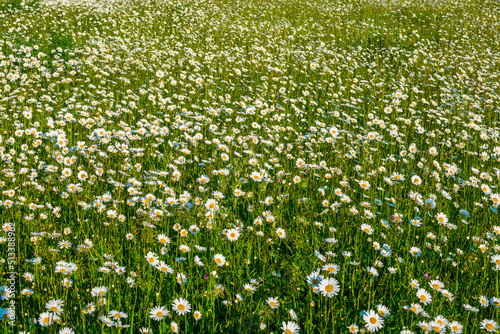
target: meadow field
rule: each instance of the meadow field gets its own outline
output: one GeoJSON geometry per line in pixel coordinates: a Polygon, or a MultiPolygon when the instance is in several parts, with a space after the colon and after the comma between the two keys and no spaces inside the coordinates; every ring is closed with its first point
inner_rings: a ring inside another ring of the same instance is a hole
{"type": "Polygon", "coordinates": [[[0,0],[0,317],[1,334],[200,333],[481,333],[498,332],[500,320],[500,189],[500,0],[0,0]]]}

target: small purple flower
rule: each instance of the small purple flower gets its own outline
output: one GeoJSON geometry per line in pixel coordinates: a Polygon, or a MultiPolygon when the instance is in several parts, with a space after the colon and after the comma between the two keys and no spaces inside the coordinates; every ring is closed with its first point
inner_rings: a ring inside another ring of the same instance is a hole
{"type": "Polygon", "coordinates": [[[282,179],[279,178],[275,181],[278,182],[282,179]]]}
{"type": "Polygon", "coordinates": [[[391,220],[395,220],[395,216],[391,216],[391,220]]]}
{"type": "Polygon", "coordinates": [[[205,280],[209,278],[209,276],[210,275],[206,274],[203,276],[203,280],[204,278],[205,280]]]}

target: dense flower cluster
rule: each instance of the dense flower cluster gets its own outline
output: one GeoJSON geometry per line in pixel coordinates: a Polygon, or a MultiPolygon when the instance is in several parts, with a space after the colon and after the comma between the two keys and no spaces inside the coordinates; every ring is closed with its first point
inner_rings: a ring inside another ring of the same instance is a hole
{"type": "MultiPolygon", "coordinates": [[[[124,1],[50,0],[0,8],[0,249],[7,255],[8,233],[15,230],[19,278],[16,292],[10,289],[6,276],[0,280],[2,326],[8,329],[10,300],[17,299],[16,331],[27,333],[99,333],[104,326],[142,333],[176,332],[195,333],[276,331],[285,333],[370,332],[396,330],[404,334],[425,331],[460,333],[481,329],[492,332],[498,331],[500,248],[500,223],[499,34],[500,10],[494,1],[321,1],[240,1],[192,0],[124,1]]],[[[0,272],[10,272],[6,255],[1,255],[0,272]]]]}

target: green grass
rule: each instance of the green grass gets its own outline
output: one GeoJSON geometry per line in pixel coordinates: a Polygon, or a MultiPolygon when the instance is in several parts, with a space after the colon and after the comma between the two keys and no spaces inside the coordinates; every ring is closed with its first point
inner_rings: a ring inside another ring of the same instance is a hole
{"type": "Polygon", "coordinates": [[[16,320],[0,324],[3,333],[64,333],[63,327],[71,327],[74,333],[138,333],[142,327],[156,333],[169,333],[175,321],[181,333],[280,333],[293,308],[302,333],[346,333],[351,323],[366,331],[362,312],[387,307],[390,312],[379,333],[423,332],[419,324],[444,318],[461,323],[463,333],[482,332],[487,320],[500,322],[500,311],[495,305],[481,306],[480,297],[500,298],[498,268],[500,221],[498,212],[500,166],[499,123],[499,8],[497,1],[353,1],[239,0],[83,2],[0,1],[0,249],[0,285],[8,286],[9,272],[16,271],[16,291],[0,300],[2,312],[15,300],[16,320]],[[340,291],[329,298],[309,285],[307,277],[327,264],[337,264],[339,273],[320,272],[323,278],[336,278],[340,291]],[[60,322],[42,327],[37,321],[51,300],[63,300],[60,322]],[[146,261],[147,252],[154,252],[174,273],[166,275],[146,261]],[[8,229],[15,223],[15,269],[9,268],[8,229]],[[126,313],[123,329],[111,320],[109,327],[101,318],[113,310],[126,313]],[[433,298],[429,306],[420,301],[410,283],[415,279],[433,298]],[[180,316],[171,307],[178,296],[190,301],[191,312],[180,316]],[[148,315],[154,306],[165,306],[170,314],[159,322],[148,315]],[[56,272],[59,260],[78,266],[72,274],[56,272]],[[453,296],[451,301],[429,284],[438,279],[453,296]],[[108,287],[104,300],[91,295],[95,287],[108,287]],[[227,233],[239,229],[239,240],[229,242],[227,233]],[[419,304],[425,312],[416,314],[405,307],[419,304]],[[213,257],[221,253],[227,263],[219,267],[213,257]],[[278,298],[280,307],[271,309],[267,298],[278,298]],[[167,246],[158,242],[161,233],[171,238],[167,246]],[[187,275],[185,285],[176,282],[179,273],[187,275]],[[410,248],[419,247],[423,255],[413,257],[410,248]],[[254,285],[255,292],[244,291],[244,284],[254,285]],[[63,287],[63,278],[71,279],[72,287],[63,287]],[[286,238],[278,237],[278,227],[286,231],[286,238]],[[379,275],[368,274],[369,267],[375,267],[379,275]],[[418,186],[411,179],[416,175],[422,180],[418,186]],[[194,312],[200,311],[203,317],[195,321],[194,312]],[[368,223],[374,233],[362,231],[368,223]],[[437,221],[443,212],[448,222],[437,221]],[[213,199],[218,208],[207,208],[213,199]],[[251,178],[258,171],[261,181],[251,178]],[[86,312],[91,302],[96,309],[86,312]]]}

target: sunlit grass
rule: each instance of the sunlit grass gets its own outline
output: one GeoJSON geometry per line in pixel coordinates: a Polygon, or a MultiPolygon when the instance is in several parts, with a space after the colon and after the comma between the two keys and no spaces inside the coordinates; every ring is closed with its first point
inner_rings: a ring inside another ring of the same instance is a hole
{"type": "Polygon", "coordinates": [[[389,333],[452,332],[496,331],[499,318],[500,219],[498,214],[500,177],[499,112],[499,8],[497,1],[262,1],[20,1],[0,0],[0,215],[2,256],[0,260],[2,333],[52,333],[272,333],[340,333],[366,331],[389,333]],[[10,277],[8,231],[16,228],[16,292],[7,292],[10,277]],[[8,320],[7,309],[15,299],[16,323],[8,320]]]}

